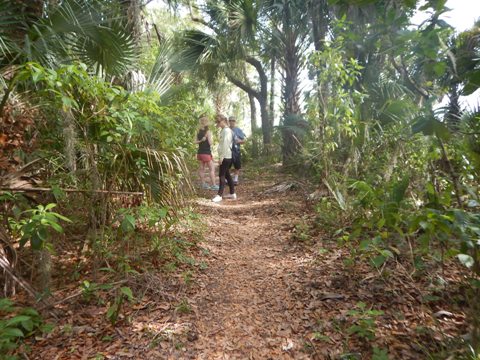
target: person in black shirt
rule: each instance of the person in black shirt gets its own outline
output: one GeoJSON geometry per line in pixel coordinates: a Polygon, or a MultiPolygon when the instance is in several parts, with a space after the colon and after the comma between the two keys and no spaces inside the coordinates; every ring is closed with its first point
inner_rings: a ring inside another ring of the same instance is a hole
{"type": "Polygon", "coordinates": [[[211,150],[212,140],[212,134],[208,127],[208,118],[205,116],[201,116],[199,120],[199,126],[197,134],[195,139],[195,143],[198,144],[197,157],[200,166],[198,172],[202,188],[207,189],[218,190],[218,185],[215,184],[215,167],[211,150]],[[210,187],[205,181],[205,169],[208,168],[211,185],[210,187]]]}

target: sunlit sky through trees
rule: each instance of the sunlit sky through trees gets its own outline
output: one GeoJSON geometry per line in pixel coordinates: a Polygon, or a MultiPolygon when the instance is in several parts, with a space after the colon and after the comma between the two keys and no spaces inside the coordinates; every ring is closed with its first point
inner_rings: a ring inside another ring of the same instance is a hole
{"type": "MultiPolygon", "coordinates": [[[[445,6],[451,10],[442,15],[441,18],[455,28],[457,32],[461,32],[472,27],[474,25],[475,21],[480,19],[480,0],[448,0],[445,6]]],[[[480,105],[480,89],[468,97],[461,97],[461,104],[465,106],[469,109],[480,105]]],[[[422,11],[418,11],[412,18],[412,24],[418,26],[429,17],[431,13],[422,11]]],[[[165,2],[161,0],[152,0],[146,7],[152,9],[159,8],[166,8],[165,2]]],[[[308,90],[309,88],[307,76],[306,77],[307,72],[305,71],[302,75],[303,89],[308,90]]],[[[446,96],[445,96],[439,107],[446,105],[448,100],[446,96]]],[[[276,118],[276,123],[279,121],[276,118]]]]}
{"type": "MultiPolygon", "coordinates": [[[[480,19],[480,0],[447,0],[446,7],[452,10],[445,13],[441,18],[454,27],[458,33],[470,28],[474,25],[475,21],[480,19]]],[[[480,90],[477,90],[476,92],[467,97],[461,97],[461,104],[469,108],[475,107],[480,105],[480,90]]],[[[412,24],[419,25],[431,14],[424,12],[418,12],[412,19],[412,24]]],[[[439,106],[441,107],[447,104],[448,98],[445,96],[442,102],[439,106]]]]}

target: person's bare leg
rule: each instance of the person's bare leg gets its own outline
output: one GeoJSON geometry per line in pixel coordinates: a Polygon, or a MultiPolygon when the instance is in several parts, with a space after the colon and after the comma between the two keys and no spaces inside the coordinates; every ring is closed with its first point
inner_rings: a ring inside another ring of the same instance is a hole
{"type": "Polygon", "coordinates": [[[216,174],[215,176],[215,164],[213,160],[212,160],[208,163],[209,173],[212,187],[213,186],[217,185],[215,183],[216,174]]]}
{"type": "Polygon", "coordinates": [[[232,169],[232,178],[234,183],[237,183],[238,181],[240,170],[238,169],[232,169]]]}
{"type": "Polygon", "coordinates": [[[200,161],[198,173],[200,179],[201,185],[202,186],[204,186],[205,182],[204,178],[205,166],[203,161],[200,161]]]}

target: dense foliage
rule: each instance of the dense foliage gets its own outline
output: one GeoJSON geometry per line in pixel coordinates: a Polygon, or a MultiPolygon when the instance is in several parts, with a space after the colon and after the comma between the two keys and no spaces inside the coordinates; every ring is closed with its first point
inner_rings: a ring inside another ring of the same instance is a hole
{"type": "MultiPolygon", "coordinates": [[[[156,11],[154,21],[164,24],[140,33],[141,14],[147,1],[108,1],[94,0],[44,1],[0,1],[0,182],[3,211],[1,236],[5,269],[14,269],[17,253],[25,252],[42,280],[38,290],[48,295],[50,264],[56,233],[82,231],[81,247],[96,259],[96,271],[114,258],[125,273],[133,269],[134,255],[128,250],[138,228],[153,232],[148,250],[157,251],[171,247],[172,230],[188,212],[185,200],[192,188],[188,168],[196,119],[200,114],[250,108],[252,141],[245,146],[245,159],[256,158],[260,151],[267,161],[282,159],[286,171],[305,174],[326,196],[315,200],[316,221],[308,226],[327,229],[328,237],[345,245],[351,254],[344,264],[366,259],[381,274],[396,260],[408,267],[413,277],[425,276],[430,269],[457,261],[465,266],[463,295],[468,305],[472,355],[480,354],[480,149],[479,132],[480,108],[463,106],[461,97],[478,93],[480,86],[480,29],[478,24],[459,34],[442,18],[447,11],[445,0],[414,1],[268,0],[166,1],[182,20],[181,24],[171,20],[167,12],[156,11]],[[21,196],[17,191],[22,186],[48,189],[41,197],[21,196]],[[419,26],[410,22],[417,10],[430,13],[419,26]],[[229,99],[234,87],[248,96],[229,99]],[[262,121],[259,129],[256,122],[256,106],[262,121]]],[[[19,338],[42,328],[37,313],[30,311],[5,320],[0,335],[1,351],[14,349],[19,338]]],[[[369,341],[375,337],[374,318],[382,314],[361,304],[348,315],[362,319],[352,332],[369,341]]],[[[130,288],[122,286],[109,311],[109,320],[115,325],[123,301],[133,298],[130,288]]]]}

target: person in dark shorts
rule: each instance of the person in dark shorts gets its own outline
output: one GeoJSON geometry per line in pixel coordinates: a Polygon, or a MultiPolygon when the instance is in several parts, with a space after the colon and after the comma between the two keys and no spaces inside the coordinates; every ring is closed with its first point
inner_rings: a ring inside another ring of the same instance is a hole
{"type": "Polygon", "coordinates": [[[208,118],[205,116],[201,116],[199,120],[199,126],[197,134],[195,139],[195,143],[198,144],[197,157],[198,162],[199,160],[199,167],[198,174],[201,182],[201,186],[206,189],[218,190],[218,186],[215,183],[215,166],[211,150],[212,140],[212,134],[208,127],[208,118]],[[205,171],[208,167],[211,184],[210,187],[205,181],[205,171]]]}
{"type": "Polygon", "coordinates": [[[236,152],[236,156],[233,157],[233,168],[234,166],[233,175],[233,180],[235,185],[239,184],[238,183],[239,175],[241,167],[241,158],[240,145],[244,143],[246,139],[246,137],[244,133],[241,129],[236,126],[236,118],[233,116],[229,116],[229,128],[233,131],[234,135],[234,147],[236,147],[232,150],[236,152]]]}

